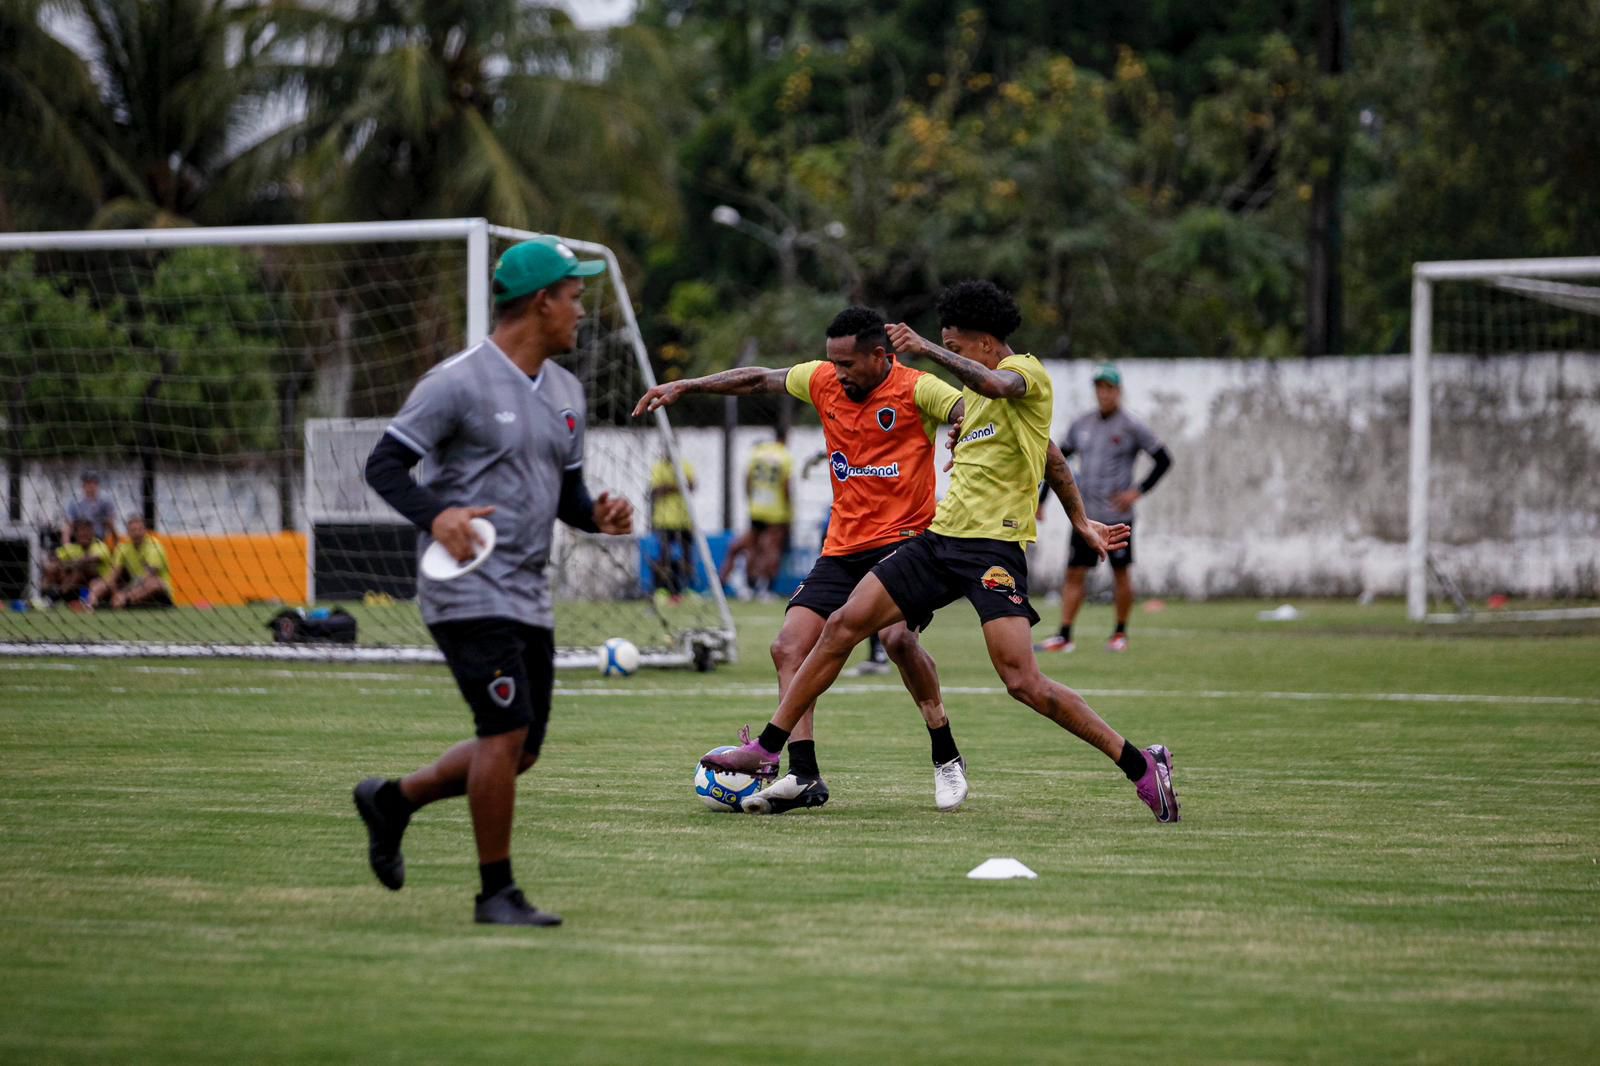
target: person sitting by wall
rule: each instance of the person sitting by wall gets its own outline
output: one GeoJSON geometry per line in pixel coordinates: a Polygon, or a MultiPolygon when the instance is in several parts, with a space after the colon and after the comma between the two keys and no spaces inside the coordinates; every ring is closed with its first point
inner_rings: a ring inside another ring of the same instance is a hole
{"type": "Polygon", "coordinates": [[[100,479],[98,471],[86,468],[81,475],[82,496],[72,501],[66,508],[66,517],[61,529],[61,542],[64,546],[73,542],[72,525],[80,520],[87,520],[91,523],[94,540],[109,544],[116,543],[115,508],[112,499],[100,492],[100,479]]]}
{"type": "Polygon", "coordinates": [[[127,538],[118,544],[111,558],[113,573],[111,604],[113,608],[172,606],[170,569],[164,548],[147,529],[142,515],[130,514],[126,521],[127,538]]]}
{"type": "Polygon", "coordinates": [[[66,602],[76,608],[92,601],[97,592],[102,594],[111,573],[110,549],[95,537],[93,523],[85,517],[71,522],[69,538],[45,562],[40,591],[46,601],[66,602]]]}

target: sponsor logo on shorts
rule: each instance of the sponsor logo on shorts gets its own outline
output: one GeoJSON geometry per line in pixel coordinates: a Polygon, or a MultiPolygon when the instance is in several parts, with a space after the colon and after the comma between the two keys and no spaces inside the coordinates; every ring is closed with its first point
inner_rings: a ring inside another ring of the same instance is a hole
{"type": "Polygon", "coordinates": [[[515,679],[507,677],[497,677],[489,682],[488,691],[491,700],[500,707],[504,708],[509,707],[515,697],[516,692],[515,679]]]}
{"type": "Polygon", "coordinates": [[[957,444],[964,444],[973,441],[994,437],[997,431],[995,424],[991,422],[984,426],[974,430],[958,439],[957,444]]]}
{"type": "Polygon", "coordinates": [[[879,409],[876,413],[876,418],[878,423],[883,430],[888,431],[892,429],[895,425],[897,416],[895,408],[891,407],[885,407],[879,409]]]}
{"type": "Polygon", "coordinates": [[[1007,597],[1014,605],[1021,605],[1024,601],[1024,596],[1013,594],[1007,597]]]}
{"type": "Polygon", "coordinates": [[[792,601],[800,595],[804,588],[806,583],[802,582],[797,585],[795,590],[789,599],[792,601]]]}
{"type": "Polygon", "coordinates": [[[1010,594],[1016,594],[1016,582],[1006,569],[1000,566],[990,566],[981,577],[981,583],[985,589],[1010,594]]]}
{"type": "Polygon", "coordinates": [[[853,477],[899,478],[900,474],[898,462],[877,466],[852,466],[842,451],[833,451],[830,456],[830,467],[837,481],[844,482],[853,477]]]}
{"type": "Polygon", "coordinates": [[[512,411],[501,411],[495,413],[494,418],[499,422],[503,424],[508,424],[513,423],[516,419],[516,414],[512,411]]]}

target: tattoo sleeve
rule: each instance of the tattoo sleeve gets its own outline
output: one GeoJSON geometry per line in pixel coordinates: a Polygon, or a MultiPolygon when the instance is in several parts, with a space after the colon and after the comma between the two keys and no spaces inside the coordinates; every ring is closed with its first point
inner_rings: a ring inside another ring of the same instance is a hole
{"type": "Polygon", "coordinates": [[[1060,501],[1072,525],[1077,528],[1084,519],[1084,511],[1081,496],[1069,465],[1064,455],[1055,443],[1051,442],[1047,453],[1045,477],[1047,483],[1060,501]]]}
{"type": "Polygon", "coordinates": [[[926,357],[950,370],[962,383],[981,395],[993,398],[1018,398],[1025,395],[1027,386],[1021,375],[1009,370],[999,372],[990,370],[981,363],[957,354],[931,342],[927,342],[926,357]]]}
{"type": "Polygon", "coordinates": [[[787,371],[756,367],[741,367],[679,383],[689,392],[731,395],[746,395],[785,392],[787,371]]]}

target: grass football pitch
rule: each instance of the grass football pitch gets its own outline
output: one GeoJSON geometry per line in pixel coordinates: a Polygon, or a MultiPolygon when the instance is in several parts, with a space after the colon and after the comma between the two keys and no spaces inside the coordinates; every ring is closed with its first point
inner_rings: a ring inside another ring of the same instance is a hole
{"type": "Polygon", "coordinates": [[[521,784],[514,854],[518,878],[536,903],[566,916],[560,930],[499,930],[470,923],[476,873],[465,803],[450,801],[420,813],[406,839],[409,885],[392,895],[372,881],[348,790],[363,775],[408,771],[469,731],[469,717],[443,668],[0,660],[0,961],[0,1062],[1034,1063],[1079,1062],[1595,1062],[1600,1051],[1600,624],[1408,627],[1398,605],[1304,604],[1300,622],[1257,622],[1262,603],[1222,603],[1136,614],[1127,655],[1102,652],[1108,609],[1086,610],[1077,653],[1045,661],[1131,740],[1173,748],[1183,823],[1159,826],[1110,762],[1005,696],[991,672],[969,607],[948,608],[928,633],[973,788],[961,812],[935,812],[926,733],[895,677],[844,678],[819,711],[819,758],[834,795],[826,809],[765,819],[708,812],[690,791],[696,757],[770,715],[775,688],[765,652],[781,608],[740,607],[742,662],[707,675],[653,671],[621,681],[563,672],[544,760],[521,784]],[[1035,881],[970,882],[968,869],[1006,855],[1039,872],[1035,881]]]}

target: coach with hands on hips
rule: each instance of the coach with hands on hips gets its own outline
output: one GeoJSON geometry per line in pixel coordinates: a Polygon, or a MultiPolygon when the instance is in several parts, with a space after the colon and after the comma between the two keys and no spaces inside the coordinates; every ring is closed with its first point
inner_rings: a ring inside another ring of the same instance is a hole
{"type": "Polygon", "coordinates": [[[603,261],[580,261],[558,238],[544,236],[513,246],[502,255],[494,270],[495,328],[489,337],[435,366],[422,377],[367,461],[366,480],[390,505],[424,531],[418,553],[436,540],[462,563],[477,554],[471,520],[486,517],[495,525],[496,546],[478,568],[448,581],[418,579],[420,611],[473,713],[477,733],[403,779],[368,778],[355,788],[354,801],[368,831],[370,868],[383,886],[398,891],[406,878],[400,844],[411,815],[430,802],[465,794],[469,801],[483,888],[476,901],[475,921],[494,925],[557,925],[561,918],[530,905],[513,879],[509,857],[517,777],[538,758],[551,708],[554,663],[553,606],[546,569],[556,519],[582,531],[622,535],[632,530],[632,506],[626,499],[590,498],[582,473],[586,402],[579,380],[550,358],[575,348],[585,279],[603,272],[603,261]],[[423,482],[413,482],[409,471],[427,456],[423,482]]]}

